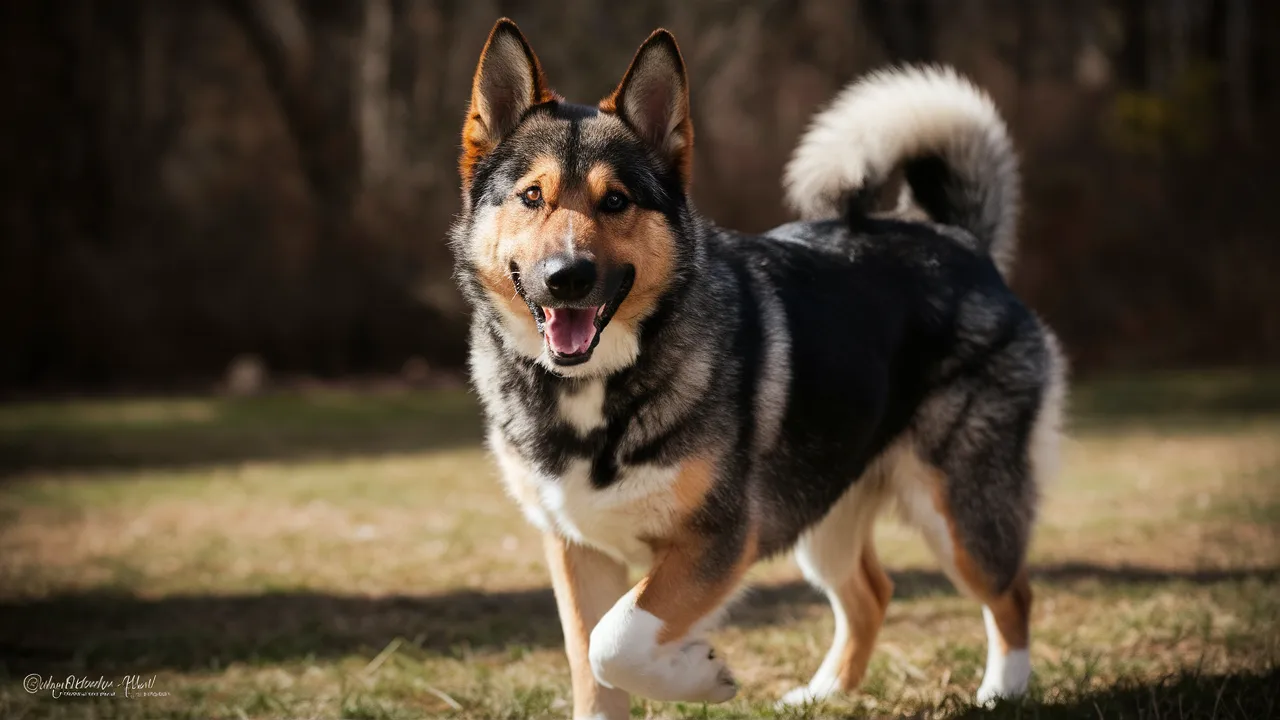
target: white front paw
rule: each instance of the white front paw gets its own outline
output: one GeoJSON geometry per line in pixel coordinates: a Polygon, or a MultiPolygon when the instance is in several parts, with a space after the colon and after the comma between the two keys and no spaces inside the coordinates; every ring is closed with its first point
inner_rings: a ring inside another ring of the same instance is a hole
{"type": "Polygon", "coordinates": [[[598,681],[602,684],[655,700],[716,703],[727,701],[736,695],[737,685],[730,670],[706,641],[698,640],[682,644],[674,643],[654,647],[649,653],[635,652],[623,652],[608,656],[597,655],[593,658],[592,667],[598,681]]]}
{"type": "Polygon", "coordinates": [[[735,678],[725,662],[718,657],[713,647],[707,641],[697,640],[686,644],[675,654],[670,666],[670,671],[673,678],[683,678],[688,682],[674,683],[685,685],[684,690],[676,693],[682,697],[673,697],[669,699],[697,702],[717,703],[727,701],[735,696],[738,688],[735,678]]]}
{"type": "Polygon", "coordinates": [[[655,700],[698,702],[724,702],[737,693],[737,685],[730,670],[705,640],[697,639],[658,644],[657,639],[664,625],[656,616],[629,603],[625,596],[605,616],[591,633],[588,654],[593,673],[601,684],[655,700]]]}

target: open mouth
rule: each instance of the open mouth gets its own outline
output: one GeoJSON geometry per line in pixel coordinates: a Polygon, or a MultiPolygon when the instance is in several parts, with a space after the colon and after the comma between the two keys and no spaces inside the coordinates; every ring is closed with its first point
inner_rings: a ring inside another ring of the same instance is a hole
{"type": "Polygon", "coordinates": [[[574,366],[588,361],[600,339],[601,334],[631,289],[635,273],[634,267],[628,266],[621,269],[617,280],[608,284],[613,286],[613,291],[605,303],[580,307],[566,306],[556,307],[539,305],[529,299],[517,281],[517,289],[528,305],[546,345],[551,360],[558,366],[574,366]]]}
{"type": "Polygon", "coordinates": [[[598,340],[600,332],[604,325],[599,322],[608,306],[602,305],[597,307],[579,308],[556,308],[544,307],[538,308],[543,317],[542,330],[545,341],[552,358],[559,364],[575,364],[584,360],[589,356],[598,340]]]}

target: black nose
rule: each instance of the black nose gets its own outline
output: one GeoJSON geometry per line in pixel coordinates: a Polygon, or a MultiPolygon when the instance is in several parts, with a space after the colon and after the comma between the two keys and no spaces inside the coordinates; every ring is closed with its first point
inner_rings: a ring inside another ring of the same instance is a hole
{"type": "Polygon", "coordinates": [[[597,275],[596,265],[592,260],[582,257],[572,258],[558,254],[545,260],[543,270],[547,288],[554,298],[564,301],[573,301],[580,300],[590,294],[595,284],[597,275]]]}

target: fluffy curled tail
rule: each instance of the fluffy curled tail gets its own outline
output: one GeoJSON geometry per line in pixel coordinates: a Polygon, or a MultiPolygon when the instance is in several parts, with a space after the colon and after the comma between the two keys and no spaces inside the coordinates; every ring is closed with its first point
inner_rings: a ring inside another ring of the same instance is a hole
{"type": "Polygon", "coordinates": [[[806,219],[839,216],[852,198],[873,195],[900,166],[917,205],[935,221],[964,228],[976,239],[979,249],[990,254],[1001,273],[1008,278],[1013,263],[1019,195],[1017,160],[1005,125],[989,96],[951,68],[921,65],[875,72],[846,87],[828,108],[818,113],[797,147],[786,169],[785,184],[789,201],[806,219]]]}

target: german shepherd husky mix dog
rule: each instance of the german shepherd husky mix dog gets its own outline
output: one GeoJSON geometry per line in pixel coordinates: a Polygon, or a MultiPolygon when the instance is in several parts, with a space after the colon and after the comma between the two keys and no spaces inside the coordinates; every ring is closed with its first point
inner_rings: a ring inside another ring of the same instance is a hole
{"type": "Polygon", "coordinates": [[[688,78],[674,37],[661,29],[644,42],[613,94],[593,106],[572,104],[553,93],[529,44],[510,20],[494,26],[480,58],[463,132],[462,211],[451,232],[460,284],[473,306],[471,371],[487,417],[488,440],[508,490],[542,532],[572,673],[575,718],[628,718],[628,692],[657,700],[721,702],[738,688],[725,660],[704,637],[755,561],[792,550],[805,576],[828,596],[835,615],[834,643],[810,682],[783,697],[785,703],[810,703],[860,683],[893,590],[871,544],[874,519],[890,503],[922,534],[955,584],[982,604],[989,646],[979,702],[1023,693],[1029,677],[1028,620],[1031,595],[1024,563],[1041,485],[1052,469],[1064,386],[1064,363],[1052,334],[1008,289],[1019,191],[1016,162],[1005,126],[988,97],[948,68],[924,67],[879,72],[846,88],[813,122],[786,169],[785,194],[805,219],[754,236],[720,228],[698,214],[689,197],[694,151],[688,78]],[[897,186],[906,211],[880,213],[876,199],[897,186]],[[631,585],[627,567],[643,568],[643,577],[631,585]]]}

